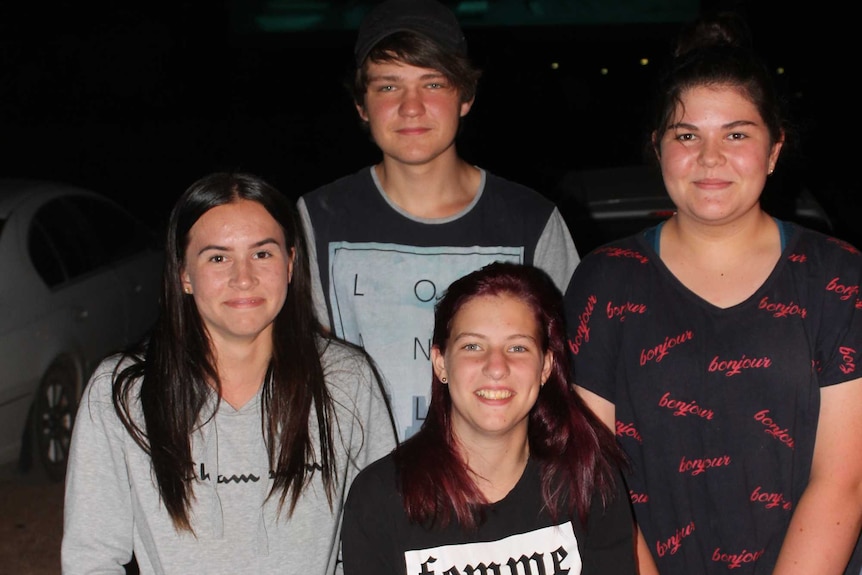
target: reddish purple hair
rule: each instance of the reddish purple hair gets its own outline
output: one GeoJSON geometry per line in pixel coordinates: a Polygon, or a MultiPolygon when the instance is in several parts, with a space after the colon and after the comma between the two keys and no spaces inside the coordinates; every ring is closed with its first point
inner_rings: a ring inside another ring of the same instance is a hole
{"type": "MultiPolygon", "coordinates": [[[[520,299],[532,309],[540,329],[542,352],[552,351],[554,366],[528,416],[528,438],[531,457],[540,463],[543,501],[552,516],[576,513],[585,525],[593,495],[599,495],[606,504],[611,500],[624,458],[612,434],[583,403],[567,379],[569,364],[562,296],[547,274],[532,266],[496,261],[453,282],[435,308],[435,324],[432,342],[442,353],[446,351],[454,318],[463,305],[476,297],[508,295],[520,299]]],[[[400,487],[405,510],[411,521],[428,526],[444,526],[454,521],[468,529],[474,528],[482,521],[483,510],[488,503],[470,476],[467,466],[458,453],[451,428],[452,403],[448,387],[433,373],[431,400],[427,416],[420,430],[396,449],[394,455],[401,479],[400,487]]]]}

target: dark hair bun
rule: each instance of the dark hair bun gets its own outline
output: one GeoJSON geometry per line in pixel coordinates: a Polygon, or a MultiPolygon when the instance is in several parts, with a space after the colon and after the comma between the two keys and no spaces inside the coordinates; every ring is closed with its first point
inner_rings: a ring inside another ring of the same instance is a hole
{"type": "Polygon", "coordinates": [[[673,52],[674,57],[680,57],[694,50],[698,50],[719,47],[727,47],[751,49],[750,31],[745,21],[739,13],[723,11],[700,18],[684,27],[678,37],[676,46],[673,52]]]}

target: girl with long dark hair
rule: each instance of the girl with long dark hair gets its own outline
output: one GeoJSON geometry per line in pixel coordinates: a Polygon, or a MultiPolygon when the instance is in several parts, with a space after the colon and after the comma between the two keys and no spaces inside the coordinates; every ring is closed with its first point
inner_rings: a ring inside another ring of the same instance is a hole
{"type": "Polygon", "coordinates": [[[364,465],[387,453],[395,444],[394,427],[372,361],[356,347],[329,338],[314,316],[304,235],[289,199],[253,175],[216,173],[195,182],[175,203],[168,225],[161,314],[148,340],[138,351],[107,359],[96,371],[84,395],[74,429],[67,480],[62,562],[64,574],[121,572],[134,554],[141,573],[275,573],[328,574],[336,571],[342,505],[352,478],[364,465]]]}

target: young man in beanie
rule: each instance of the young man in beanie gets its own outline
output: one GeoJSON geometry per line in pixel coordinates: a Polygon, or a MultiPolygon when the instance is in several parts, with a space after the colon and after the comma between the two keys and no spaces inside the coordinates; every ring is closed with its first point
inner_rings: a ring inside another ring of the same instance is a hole
{"type": "Polygon", "coordinates": [[[468,61],[466,40],[454,14],[437,0],[386,0],[372,9],[361,22],[355,47],[356,70],[353,90],[357,112],[382,153],[382,162],[337,180],[301,197],[297,204],[308,233],[319,314],[336,335],[363,346],[377,362],[389,387],[399,438],[404,440],[420,428],[425,416],[431,381],[430,345],[435,303],[452,281],[491,262],[503,260],[532,264],[546,271],[563,291],[580,259],[565,223],[554,204],[533,190],[486,172],[458,157],[455,142],[461,120],[472,108],[480,72],[468,61]]]}

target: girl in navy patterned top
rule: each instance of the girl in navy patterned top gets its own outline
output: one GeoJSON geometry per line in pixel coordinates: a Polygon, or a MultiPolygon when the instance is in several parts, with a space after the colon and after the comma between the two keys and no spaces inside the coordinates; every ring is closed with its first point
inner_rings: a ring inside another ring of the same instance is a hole
{"type": "Polygon", "coordinates": [[[775,219],[761,206],[762,192],[785,144],[786,131],[769,73],[748,48],[745,27],[727,14],[701,20],[685,30],[661,88],[651,144],[677,212],[660,226],[596,249],[576,269],[567,305],[574,378],[581,395],[606,424],[614,429],[633,466],[627,482],[639,527],[638,558],[642,573],[690,574],[859,574],[858,542],[862,517],[862,373],[857,366],[862,359],[862,255],[848,243],[775,219]]]}

